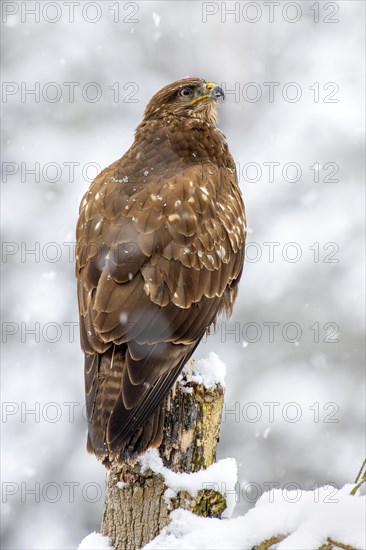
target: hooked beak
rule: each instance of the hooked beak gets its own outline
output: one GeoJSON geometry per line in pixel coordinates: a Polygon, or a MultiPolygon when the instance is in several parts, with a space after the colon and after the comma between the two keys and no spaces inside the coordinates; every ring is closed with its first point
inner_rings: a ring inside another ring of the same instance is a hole
{"type": "Polygon", "coordinates": [[[204,93],[200,96],[192,100],[191,103],[194,104],[199,101],[203,99],[212,99],[216,101],[221,97],[224,101],[225,97],[225,96],[224,92],[221,87],[217,85],[214,83],[209,82],[204,84],[204,93]]]}
{"type": "Polygon", "coordinates": [[[210,96],[211,97],[216,100],[217,100],[221,97],[224,101],[225,97],[225,95],[223,89],[219,86],[213,83],[208,83],[206,86],[210,96]]]}

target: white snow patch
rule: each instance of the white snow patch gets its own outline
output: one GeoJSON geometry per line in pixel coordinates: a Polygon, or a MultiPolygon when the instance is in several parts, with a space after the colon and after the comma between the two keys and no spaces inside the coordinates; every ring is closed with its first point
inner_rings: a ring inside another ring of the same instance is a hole
{"type": "Polygon", "coordinates": [[[194,473],[176,473],[165,467],[157,449],[149,449],[139,460],[143,472],[150,468],[154,472],[163,476],[168,489],[165,494],[166,500],[169,500],[177,495],[179,491],[186,491],[193,496],[196,496],[201,489],[211,489],[220,492],[226,497],[227,507],[224,513],[225,517],[230,517],[235,507],[235,493],[234,489],[237,481],[237,467],[235,459],[231,458],[222,459],[208,468],[194,473]]]}
{"type": "Polygon", "coordinates": [[[125,324],[127,323],[128,319],[128,314],[126,312],[122,312],[120,315],[120,323],[124,325],[125,324]]]}
{"type": "Polygon", "coordinates": [[[216,387],[219,384],[225,387],[226,365],[221,361],[216,353],[211,352],[208,357],[189,364],[183,371],[187,382],[194,382],[198,384],[202,384],[208,389],[216,387]],[[192,372],[190,372],[189,368],[192,368],[192,372]]]}
{"type": "Polygon", "coordinates": [[[193,388],[188,386],[184,386],[182,383],[180,389],[182,393],[191,394],[193,393],[193,388]]]}
{"type": "Polygon", "coordinates": [[[49,272],[44,272],[42,273],[42,277],[46,280],[52,281],[53,280],[56,278],[56,272],[54,271],[47,271],[49,272]]]}
{"type": "Polygon", "coordinates": [[[114,547],[109,544],[109,538],[104,536],[99,533],[94,532],[89,535],[83,539],[78,548],[78,550],[114,550],[114,547]]]}
{"type": "Polygon", "coordinates": [[[155,26],[158,27],[160,25],[161,17],[161,16],[154,12],[152,13],[155,26]]]}
{"type": "Polygon", "coordinates": [[[263,439],[266,439],[268,436],[271,430],[271,428],[270,427],[266,427],[266,428],[263,433],[263,439]]]}
{"type": "Polygon", "coordinates": [[[244,516],[228,520],[198,517],[190,512],[179,509],[170,513],[171,523],[163,530],[159,536],[145,546],[143,550],[215,550],[231,550],[249,548],[279,533],[287,534],[286,538],[275,547],[279,550],[306,550],[319,547],[330,537],[339,542],[364,549],[365,513],[365,496],[350,496],[351,485],[346,485],[338,491],[326,486],[314,491],[302,491],[300,495],[295,491],[272,490],[263,494],[254,507],[244,516]]]}

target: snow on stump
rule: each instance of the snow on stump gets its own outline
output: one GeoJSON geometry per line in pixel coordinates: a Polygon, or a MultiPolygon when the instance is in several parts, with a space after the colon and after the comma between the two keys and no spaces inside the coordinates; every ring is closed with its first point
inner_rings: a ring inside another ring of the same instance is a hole
{"type": "Polygon", "coordinates": [[[151,449],[137,460],[122,465],[114,464],[107,473],[105,503],[101,532],[108,537],[115,550],[137,550],[156,537],[169,522],[169,513],[176,508],[188,510],[201,517],[220,518],[227,507],[225,495],[218,491],[220,474],[224,476],[222,481],[227,482],[228,470],[232,472],[233,484],[236,480],[236,464],[229,458],[214,465],[216,458],[216,447],[218,442],[224,396],[224,385],[225,367],[215,354],[211,353],[208,359],[196,362],[190,361],[172,389],[167,400],[163,442],[159,450],[151,449]]]}

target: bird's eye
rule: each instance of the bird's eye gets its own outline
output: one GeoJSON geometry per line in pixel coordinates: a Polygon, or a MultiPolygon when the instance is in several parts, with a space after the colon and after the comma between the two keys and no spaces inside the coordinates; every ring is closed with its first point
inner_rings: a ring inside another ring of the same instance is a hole
{"type": "Polygon", "coordinates": [[[193,93],[191,88],[185,87],[179,91],[179,95],[186,98],[191,96],[192,94],[193,93]]]}

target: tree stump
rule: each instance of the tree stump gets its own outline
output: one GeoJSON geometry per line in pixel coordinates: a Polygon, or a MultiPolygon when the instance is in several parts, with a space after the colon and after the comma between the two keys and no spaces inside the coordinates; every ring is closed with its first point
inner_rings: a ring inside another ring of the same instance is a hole
{"type": "MultiPolygon", "coordinates": [[[[201,488],[194,497],[186,491],[170,494],[163,475],[142,467],[142,461],[138,459],[124,464],[113,464],[107,473],[104,511],[101,530],[102,534],[109,537],[116,550],[136,550],[141,548],[160,533],[169,522],[169,513],[175,508],[184,508],[204,517],[220,517],[226,506],[226,499],[222,494],[214,490],[201,488]]],[[[185,369],[181,378],[173,387],[167,399],[163,441],[159,449],[159,453],[164,465],[172,471],[189,473],[208,468],[216,459],[216,446],[218,442],[224,396],[224,388],[218,384],[209,388],[190,380],[191,361],[189,367],[185,369]]]]}

